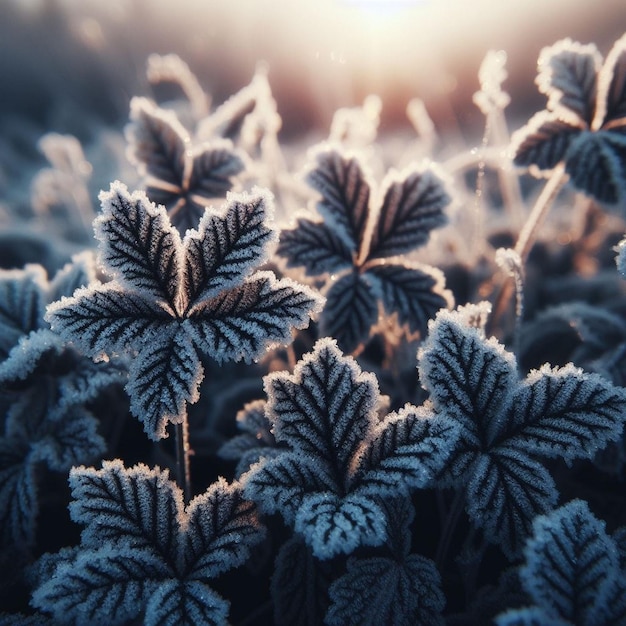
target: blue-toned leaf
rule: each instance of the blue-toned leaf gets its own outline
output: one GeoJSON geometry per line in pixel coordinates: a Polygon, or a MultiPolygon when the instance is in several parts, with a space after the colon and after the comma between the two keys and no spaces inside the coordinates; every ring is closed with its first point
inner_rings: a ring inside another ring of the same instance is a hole
{"type": "Polygon", "coordinates": [[[223,210],[223,215],[211,210],[206,212],[198,227],[198,231],[191,231],[184,239],[185,261],[184,291],[188,307],[201,300],[210,298],[222,291],[238,284],[266,259],[266,250],[268,243],[274,239],[274,233],[265,223],[273,215],[273,201],[269,193],[256,188],[253,194],[230,195],[223,210]]]}
{"type": "Polygon", "coordinates": [[[342,498],[330,493],[319,493],[305,496],[295,518],[295,531],[302,535],[316,557],[323,560],[328,559],[343,553],[348,554],[363,545],[374,546],[382,544],[386,538],[386,526],[384,514],[381,509],[372,499],[351,494],[342,498]]]}
{"type": "Polygon", "coordinates": [[[445,276],[437,269],[424,266],[408,265],[382,264],[369,266],[367,272],[371,282],[373,290],[382,301],[386,311],[390,315],[397,312],[399,324],[407,324],[411,332],[419,332],[422,338],[426,335],[429,320],[434,318],[437,312],[443,308],[450,308],[453,304],[453,296],[445,287],[445,276]]]}
{"type": "Polygon", "coordinates": [[[100,241],[100,253],[101,261],[123,287],[127,287],[148,299],[167,302],[172,313],[176,311],[181,262],[180,255],[181,242],[178,233],[171,225],[163,207],[154,205],[141,190],[130,194],[126,186],[117,181],[111,184],[110,192],[101,192],[99,197],[102,204],[102,212],[94,222],[96,236],[100,241]]]}
{"type": "Polygon", "coordinates": [[[404,254],[426,243],[432,230],[443,226],[448,222],[444,210],[451,202],[451,198],[440,175],[431,166],[415,168],[400,175],[392,172],[383,182],[384,194],[382,204],[379,210],[372,235],[368,255],[368,259],[376,259],[404,254]]]}
{"type": "Polygon", "coordinates": [[[262,459],[260,463],[252,468],[242,479],[245,486],[245,497],[255,502],[263,512],[270,513],[278,511],[283,515],[287,523],[293,523],[296,514],[300,508],[306,494],[321,494],[332,493],[339,490],[337,479],[333,477],[326,463],[322,463],[318,460],[308,460],[300,455],[288,452],[284,452],[276,457],[268,460],[262,459]]]}
{"type": "Polygon", "coordinates": [[[323,196],[316,206],[330,227],[337,226],[337,232],[344,240],[348,247],[358,253],[361,248],[369,214],[370,184],[356,157],[348,157],[333,149],[325,149],[316,155],[316,165],[306,176],[307,182],[323,196]]]}
{"type": "Polygon", "coordinates": [[[351,481],[353,487],[357,492],[375,495],[396,495],[414,488],[424,488],[441,472],[458,439],[460,429],[452,419],[444,416],[434,416],[428,409],[408,405],[396,413],[388,416],[374,428],[370,439],[359,453],[355,478],[351,481]]]}
{"type": "Polygon", "coordinates": [[[0,612],[0,624],[8,626],[55,626],[55,623],[51,617],[37,613],[28,615],[21,613],[10,613],[0,612]]]}
{"type": "Polygon", "coordinates": [[[538,60],[538,67],[539,71],[536,81],[540,90],[548,96],[548,108],[553,110],[559,107],[564,107],[575,114],[589,126],[594,115],[597,86],[597,76],[602,60],[595,44],[582,45],[569,39],[564,39],[549,47],[543,49],[538,60]]]}
{"type": "Polygon", "coordinates": [[[610,441],[615,441],[621,436],[626,416],[626,391],[622,388],[613,386],[599,375],[586,373],[570,364],[564,368],[552,369],[546,365],[529,375],[513,394],[509,406],[500,423],[494,422],[497,429],[489,431],[490,443],[506,439],[507,447],[527,450],[535,454],[563,458],[567,461],[582,457],[591,458],[610,441]]]}
{"type": "Polygon", "coordinates": [[[35,468],[28,460],[29,447],[26,443],[17,439],[2,437],[0,441],[0,546],[5,547],[13,545],[19,548],[23,548],[33,545],[35,537],[36,517],[38,512],[37,489],[36,483],[35,468]]]}
{"type": "Polygon", "coordinates": [[[193,499],[187,510],[189,521],[186,531],[185,555],[187,580],[206,581],[242,564],[249,556],[251,547],[263,539],[265,533],[257,518],[255,505],[250,501],[244,499],[241,485],[237,483],[229,484],[221,477],[217,482],[213,483],[205,493],[193,499]]]}
{"type": "Polygon", "coordinates": [[[143,550],[153,550],[167,560],[173,561],[179,549],[178,528],[183,509],[182,492],[169,478],[167,472],[156,469],[152,470],[142,464],[126,469],[120,460],[104,461],[101,470],[82,467],[72,469],[70,473],[70,484],[74,501],[68,506],[73,521],[85,525],[82,535],[82,542],[85,547],[99,547],[105,542],[126,546],[125,553],[143,550]]]}
{"type": "Polygon", "coordinates": [[[132,361],[129,372],[130,376],[126,389],[130,397],[131,412],[143,422],[145,431],[149,438],[157,440],[167,437],[166,428],[168,423],[181,423],[186,417],[186,403],[196,403],[199,397],[199,385],[203,377],[203,369],[189,335],[179,327],[172,326],[168,333],[164,328],[157,340],[156,336],[152,343],[146,343],[136,359],[132,361]]]}
{"type": "Polygon", "coordinates": [[[495,623],[499,626],[548,626],[572,626],[569,622],[556,619],[552,616],[548,615],[545,611],[538,607],[527,607],[519,609],[511,609],[499,615],[495,618],[495,623]]]}
{"type": "Polygon", "coordinates": [[[445,622],[441,613],[445,605],[445,598],[441,588],[441,578],[433,562],[419,555],[409,555],[404,562],[380,557],[361,559],[352,558],[348,560],[347,572],[335,581],[330,588],[331,605],[324,622],[330,626],[376,626],[384,624],[388,626],[411,626],[415,624],[426,626],[442,626],[445,622]]]}
{"type": "Polygon", "coordinates": [[[92,461],[101,457],[106,449],[106,443],[98,432],[98,420],[83,407],[72,407],[62,417],[47,425],[47,434],[32,444],[32,459],[44,461],[53,470],[66,472],[73,466],[92,461]]]}
{"type": "Polygon", "coordinates": [[[274,573],[271,580],[271,592],[274,605],[274,623],[278,626],[317,626],[323,623],[328,605],[327,593],[331,574],[329,564],[318,560],[312,555],[311,549],[296,535],[282,545],[276,558],[274,573]]]}
{"type": "Polygon", "coordinates": [[[547,469],[539,462],[516,450],[502,447],[489,454],[479,454],[472,467],[472,472],[466,488],[466,509],[470,518],[476,526],[483,528],[485,535],[489,540],[499,544],[507,555],[512,558],[518,554],[529,534],[533,518],[548,511],[555,505],[558,495],[554,482],[547,469]]]}
{"type": "Polygon", "coordinates": [[[301,217],[294,228],[281,230],[277,254],[287,259],[287,267],[295,267],[304,266],[306,275],[315,276],[326,273],[338,272],[348,268],[352,267],[356,251],[346,244],[343,238],[338,235],[332,227],[321,221],[314,221],[301,217]]]}
{"type": "Polygon", "coordinates": [[[202,302],[190,311],[188,320],[182,323],[192,332],[198,347],[219,362],[226,360],[244,360],[248,362],[260,356],[270,344],[286,343],[290,340],[292,328],[303,328],[308,325],[310,313],[319,310],[321,298],[310,289],[287,278],[277,280],[271,272],[257,272],[244,283],[222,292],[213,298],[202,302]]]}
{"type": "Polygon", "coordinates": [[[151,550],[138,548],[129,550],[123,546],[121,550],[109,545],[99,549],[82,551],[72,563],[60,563],[53,576],[34,591],[31,602],[35,607],[52,613],[58,623],[75,623],[82,626],[98,625],[111,626],[126,623],[139,615],[162,578],[171,576],[172,572],[163,558],[151,550]]]}
{"type": "Polygon", "coordinates": [[[241,172],[245,166],[242,156],[234,149],[232,143],[228,140],[213,140],[212,142],[203,144],[195,148],[192,153],[192,166],[189,184],[189,193],[193,196],[198,196],[198,199],[194,198],[196,202],[200,199],[208,201],[218,197],[223,198],[233,186],[232,178],[241,172]]]}
{"type": "Polygon", "coordinates": [[[115,351],[124,351],[137,342],[138,338],[145,342],[157,338],[172,322],[172,316],[156,303],[145,299],[141,296],[134,293],[120,290],[114,282],[95,287],[78,289],[72,298],[65,298],[48,306],[46,317],[51,326],[64,340],[76,343],[87,355],[94,356],[115,351]]]}
{"type": "Polygon", "coordinates": [[[626,136],[615,132],[603,131],[581,133],[572,143],[567,153],[566,170],[570,177],[572,184],[579,190],[601,202],[612,205],[621,203],[626,196],[626,136]]]}
{"type": "Polygon", "coordinates": [[[223,626],[227,621],[230,604],[214,591],[203,583],[196,581],[183,581],[172,579],[161,583],[151,595],[146,607],[145,616],[143,622],[144,626],[223,626]]]}
{"type": "Polygon", "coordinates": [[[140,175],[148,177],[148,196],[155,201],[150,192],[150,186],[176,193],[181,191],[183,182],[188,175],[186,171],[188,159],[186,155],[190,141],[188,134],[173,113],[160,108],[155,104],[145,98],[132,98],[130,108],[130,122],[125,131],[128,144],[127,153],[130,159],[138,168],[140,175]]]}
{"type": "Polygon", "coordinates": [[[42,293],[42,288],[45,284],[46,278],[45,270],[39,266],[32,265],[23,270],[0,270],[0,359],[4,359],[17,343],[20,337],[40,327],[44,304],[42,293]]]}
{"type": "Polygon", "coordinates": [[[68,263],[61,268],[50,282],[47,291],[47,300],[50,301],[60,300],[63,296],[71,296],[77,288],[86,286],[96,280],[96,264],[94,255],[90,250],[77,254],[72,257],[71,263],[68,263]]]}
{"type": "Polygon", "coordinates": [[[332,283],[330,288],[326,293],[326,303],[320,319],[320,330],[323,335],[335,338],[343,351],[347,353],[353,352],[369,337],[372,325],[378,320],[378,304],[376,296],[371,286],[365,277],[357,273],[349,273],[332,283]]]}
{"type": "Polygon", "coordinates": [[[481,434],[493,428],[492,421],[500,418],[500,412],[517,383],[517,374],[513,355],[504,351],[502,346],[494,340],[485,340],[481,330],[465,325],[463,314],[441,311],[430,328],[429,335],[420,352],[419,362],[420,378],[428,391],[436,409],[456,420],[462,428],[461,435],[461,447],[471,451],[482,448],[481,434]]]}
{"type": "Polygon", "coordinates": [[[511,140],[511,150],[513,154],[513,161],[515,165],[528,167],[536,174],[541,171],[551,170],[559,163],[564,160],[572,141],[582,132],[580,127],[567,120],[562,119],[559,114],[546,111],[541,111],[533,116],[526,125],[513,134],[511,140]]]}
{"type": "Polygon", "coordinates": [[[266,377],[264,383],[268,398],[268,409],[276,440],[285,443],[298,453],[307,457],[324,459],[339,476],[345,476],[356,451],[367,434],[378,421],[376,412],[379,395],[377,382],[374,376],[363,372],[352,358],[343,356],[335,342],[328,340],[319,340],[313,351],[305,356],[295,367],[293,375],[277,372],[266,377]]]}
{"type": "Polygon", "coordinates": [[[598,103],[593,128],[597,130],[601,125],[607,128],[616,128],[623,129],[626,124],[626,35],[616,41],[608,55],[598,77],[598,103]]]}
{"type": "Polygon", "coordinates": [[[538,517],[533,524],[533,537],[528,541],[525,553],[526,563],[520,568],[520,577],[523,585],[534,601],[552,617],[587,626],[602,623],[600,616],[606,607],[610,591],[618,575],[618,561],[614,544],[605,531],[605,524],[592,515],[586,502],[575,499],[548,515],[538,517]]]}

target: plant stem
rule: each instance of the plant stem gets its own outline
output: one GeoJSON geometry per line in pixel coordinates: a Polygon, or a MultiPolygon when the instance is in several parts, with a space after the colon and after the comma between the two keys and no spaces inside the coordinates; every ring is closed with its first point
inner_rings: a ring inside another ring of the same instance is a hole
{"type": "MultiPolygon", "coordinates": [[[[562,162],[555,167],[552,174],[545,185],[537,199],[526,222],[519,235],[514,250],[518,253],[523,267],[526,262],[529,254],[535,242],[537,234],[545,219],[549,209],[558,194],[569,178],[565,171],[565,164],[562,162]]],[[[493,311],[487,324],[486,331],[487,335],[492,334],[495,323],[503,313],[508,303],[512,290],[511,282],[507,280],[500,287],[494,300],[493,311]]]]}
{"type": "Polygon", "coordinates": [[[458,490],[455,496],[445,521],[440,540],[436,553],[435,560],[438,569],[441,573],[445,564],[454,532],[456,528],[465,504],[464,495],[463,490],[458,490]]]}
{"type": "Polygon", "coordinates": [[[191,498],[191,491],[190,470],[189,457],[190,453],[187,414],[185,413],[184,419],[179,423],[175,423],[176,453],[176,460],[177,480],[178,484],[182,490],[185,504],[189,502],[191,498]]]}

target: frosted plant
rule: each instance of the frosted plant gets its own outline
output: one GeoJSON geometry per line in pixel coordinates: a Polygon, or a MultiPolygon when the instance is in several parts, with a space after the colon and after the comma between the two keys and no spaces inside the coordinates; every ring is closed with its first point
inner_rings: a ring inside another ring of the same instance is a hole
{"type": "Polygon", "coordinates": [[[447,220],[444,210],[452,201],[443,181],[432,167],[414,167],[402,173],[391,172],[383,182],[380,206],[371,201],[372,186],[357,157],[350,157],[335,149],[327,148],[317,152],[316,165],[307,173],[307,181],[322,196],[316,206],[325,221],[300,218],[294,228],[282,230],[277,253],[286,258],[289,267],[303,266],[307,275],[326,277],[326,305],[320,317],[321,332],[336,339],[343,351],[354,352],[369,338],[372,326],[378,321],[380,303],[388,315],[397,315],[399,325],[406,325],[411,332],[425,336],[428,321],[441,308],[452,306],[452,294],[444,288],[444,275],[437,269],[399,258],[426,243],[432,230],[443,226],[447,220]]]}
{"type": "Polygon", "coordinates": [[[108,363],[96,364],[73,349],[50,329],[44,318],[46,303],[72,293],[80,285],[86,285],[94,276],[93,257],[89,252],[76,257],[48,282],[45,270],[39,265],[28,265],[22,270],[0,270],[0,384],[4,414],[1,422],[0,449],[0,542],[2,549],[12,546],[21,549],[32,548],[35,541],[36,521],[39,509],[38,491],[43,467],[59,472],[67,472],[71,466],[98,458],[105,452],[106,444],[98,432],[98,421],[85,406],[99,396],[103,389],[126,379],[124,366],[108,363]]]}
{"type": "Polygon", "coordinates": [[[84,526],[79,548],[58,552],[45,567],[48,573],[33,594],[32,605],[52,615],[58,624],[125,624],[141,615],[144,624],[211,625],[225,624],[230,603],[209,587],[210,581],[247,560],[251,547],[263,539],[264,529],[258,524],[253,505],[242,498],[241,486],[220,479],[183,508],[183,492],[169,479],[167,472],[138,465],[127,470],[119,460],[104,462],[101,470],[82,467],[74,468],[69,477],[74,499],[69,508],[73,520],[84,526]]]}
{"type": "Polygon", "coordinates": [[[467,312],[467,308],[461,313],[441,311],[434,321],[419,356],[420,379],[428,391],[435,413],[448,416],[461,427],[461,435],[437,481],[438,486],[454,486],[464,491],[466,511],[474,525],[484,529],[486,540],[498,543],[510,558],[519,553],[529,532],[533,518],[552,509],[559,495],[554,482],[541,458],[561,458],[568,462],[578,458],[593,458],[596,452],[621,436],[626,415],[626,390],[612,385],[598,375],[585,373],[571,365],[558,369],[545,365],[529,374],[525,380],[519,381],[514,357],[493,339],[486,339],[482,330],[466,326],[467,312]]]}
{"type": "Polygon", "coordinates": [[[530,626],[534,624],[553,624],[557,626],[594,626],[598,624],[618,625],[626,622],[626,596],[625,573],[618,559],[618,542],[606,532],[605,523],[597,519],[591,512],[586,502],[579,500],[574,500],[549,514],[538,516],[533,523],[533,535],[528,539],[525,549],[525,562],[520,568],[521,583],[535,605],[505,612],[496,619],[497,626],[530,626]]]}
{"type": "Polygon", "coordinates": [[[535,114],[526,125],[514,135],[512,142],[515,164],[529,167],[532,173],[540,174],[551,170],[561,163],[575,188],[606,204],[622,204],[626,196],[626,141],[624,133],[626,126],[626,34],[616,42],[603,64],[601,56],[594,44],[583,45],[569,39],[565,39],[543,50],[538,61],[539,73],[536,80],[540,90],[548,97],[547,110],[535,114]]]}
{"type": "Polygon", "coordinates": [[[101,193],[102,212],[95,224],[102,264],[115,279],[105,284],[96,283],[76,291],[74,296],[49,305],[47,318],[61,337],[74,342],[92,357],[113,356],[119,352],[135,351],[136,355],[130,367],[127,389],[131,400],[131,410],[143,423],[147,435],[155,440],[165,437],[167,422],[181,423],[185,419],[187,402],[197,402],[199,384],[203,375],[200,354],[205,353],[218,362],[243,359],[250,361],[261,356],[269,344],[289,341],[292,327],[301,328],[308,324],[310,313],[319,307],[320,298],[309,289],[287,279],[277,280],[271,272],[254,270],[266,257],[266,247],[275,235],[265,222],[272,214],[271,195],[258,189],[251,195],[230,195],[222,211],[206,210],[197,230],[188,231],[183,240],[171,224],[163,207],[157,207],[141,192],[130,193],[120,182],[111,185],[111,191],[101,193]]]}
{"type": "Polygon", "coordinates": [[[290,449],[273,458],[259,461],[243,478],[246,496],[255,501],[265,513],[279,512],[311,548],[316,558],[327,559],[342,553],[352,553],[359,545],[380,545],[386,538],[385,516],[379,502],[380,498],[407,493],[410,488],[424,487],[441,470],[456,439],[456,425],[446,417],[433,418],[426,410],[408,405],[380,421],[376,410],[380,399],[375,376],[362,372],[354,360],[344,356],[331,339],[317,341],[315,349],[298,363],[293,375],[276,372],[265,377],[265,386],[268,397],[267,409],[276,441],[286,445],[290,449]]]}

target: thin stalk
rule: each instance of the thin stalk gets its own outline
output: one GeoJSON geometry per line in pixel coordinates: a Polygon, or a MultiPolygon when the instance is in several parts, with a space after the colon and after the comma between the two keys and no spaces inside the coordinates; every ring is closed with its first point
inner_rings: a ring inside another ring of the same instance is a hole
{"type": "Polygon", "coordinates": [[[185,505],[189,502],[191,498],[190,464],[189,461],[190,452],[187,413],[181,422],[174,425],[175,431],[176,455],[176,464],[177,482],[183,492],[185,505]]]}
{"type": "MultiPolygon", "coordinates": [[[[568,180],[568,176],[565,172],[565,163],[560,163],[556,167],[538,197],[525,224],[520,233],[514,249],[519,256],[523,267],[526,262],[540,228],[543,224],[550,208],[559,192],[568,180]]],[[[486,331],[487,335],[491,335],[496,322],[502,315],[507,305],[512,292],[512,284],[507,280],[500,287],[494,300],[493,311],[487,324],[486,331]]]]}
{"type": "Polygon", "coordinates": [[[446,561],[453,536],[464,508],[465,501],[463,491],[459,489],[455,496],[445,521],[440,540],[436,553],[435,560],[438,570],[442,573],[446,561]]]}

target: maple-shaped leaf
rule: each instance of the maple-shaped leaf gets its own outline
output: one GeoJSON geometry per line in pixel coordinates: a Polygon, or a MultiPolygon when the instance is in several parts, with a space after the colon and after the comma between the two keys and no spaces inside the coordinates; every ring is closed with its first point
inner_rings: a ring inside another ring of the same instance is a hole
{"type": "Polygon", "coordinates": [[[123,624],[142,615],[145,624],[223,624],[227,618],[229,603],[208,586],[211,580],[248,559],[250,548],[262,539],[264,534],[256,519],[252,503],[243,499],[240,485],[220,479],[183,509],[182,491],[169,478],[167,472],[139,465],[127,470],[119,460],[104,462],[101,470],[82,467],[74,468],[69,475],[74,500],[70,505],[70,512],[74,520],[84,525],[80,549],[51,562],[54,568],[48,577],[40,577],[40,584],[33,594],[32,605],[51,614],[59,623],[94,624],[123,624]]]}
{"type": "Polygon", "coordinates": [[[164,208],[155,206],[142,192],[131,193],[120,183],[113,183],[109,192],[101,194],[103,209],[94,227],[100,243],[100,261],[114,276],[111,282],[77,290],[74,295],[49,306],[47,316],[55,331],[93,357],[131,351],[137,353],[130,368],[127,390],[130,396],[132,412],[142,421],[149,437],[156,439],[166,436],[166,423],[182,421],[187,404],[198,400],[198,386],[204,374],[199,356],[205,352],[218,362],[257,358],[269,344],[289,341],[292,327],[301,328],[307,325],[310,313],[319,307],[320,298],[309,289],[287,279],[277,280],[271,272],[253,271],[266,257],[266,248],[274,233],[265,223],[272,214],[272,200],[269,194],[257,189],[252,194],[232,195],[221,212],[206,211],[197,230],[188,231],[183,240],[169,221],[164,208]]]}
{"type": "Polygon", "coordinates": [[[513,556],[519,552],[530,529],[533,518],[550,510],[556,502],[558,494],[553,480],[540,459],[558,456],[568,461],[578,458],[592,458],[598,450],[620,437],[623,427],[626,393],[623,389],[612,385],[598,375],[585,373],[571,365],[558,369],[545,366],[519,381],[514,357],[494,339],[486,339],[482,330],[465,324],[466,313],[440,312],[431,326],[429,337],[420,352],[420,380],[429,392],[434,411],[452,418],[461,428],[461,434],[438,481],[439,485],[455,485],[465,490],[467,511],[473,523],[482,528],[489,539],[500,544],[506,554],[513,556]]]}
{"type": "Polygon", "coordinates": [[[283,230],[277,250],[278,254],[286,258],[288,267],[303,266],[306,274],[312,276],[326,275],[326,304],[319,320],[322,334],[334,337],[345,352],[355,352],[368,338],[381,308],[390,316],[397,313],[399,324],[407,327],[413,333],[426,334],[428,321],[439,309],[452,306],[452,294],[445,288],[443,275],[434,268],[391,259],[412,251],[426,243],[432,230],[443,226],[448,222],[444,211],[452,201],[444,179],[433,165],[415,165],[400,173],[391,171],[382,182],[382,199],[379,205],[372,201],[372,184],[358,157],[329,146],[317,152],[314,166],[307,171],[306,180],[320,195],[317,208],[324,221],[299,218],[295,227],[283,230]]]}
{"type": "Polygon", "coordinates": [[[601,202],[613,205],[619,204],[626,195],[626,142],[624,138],[626,123],[626,91],[623,78],[626,71],[626,36],[622,36],[614,45],[604,62],[594,44],[583,45],[566,38],[542,50],[538,62],[539,73],[536,80],[540,90],[548,97],[546,109],[534,115],[525,126],[512,136],[512,148],[515,164],[528,167],[533,174],[548,172],[562,162],[573,186],[601,202]]]}
{"type": "Polygon", "coordinates": [[[380,496],[404,493],[409,489],[426,486],[443,466],[457,433],[456,428],[447,418],[434,418],[431,413],[413,412],[407,407],[397,415],[391,415],[380,421],[378,411],[381,400],[375,376],[362,372],[352,357],[344,357],[333,340],[323,339],[297,365],[293,374],[273,373],[264,378],[268,399],[267,411],[276,441],[287,445],[289,450],[269,460],[261,460],[243,477],[246,495],[267,512],[279,511],[311,548],[317,558],[328,559],[338,554],[351,552],[360,545],[379,545],[387,538],[384,518],[379,502],[380,496]]]}
{"type": "Polygon", "coordinates": [[[441,588],[441,579],[434,563],[425,557],[409,553],[408,529],[414,517],[414,510],[408,498],[386,500],[382,506],[389,531],[387,543],[393,555],[364,558],[352,557],[347,561],[347,572],[333,582],[329,590],[331,604],[324,623],[330,626],[355,626],[365,624],[387,624],[391,626],[408,626],[413,623],[432,626],[445,624],[442,613],[446,601],[441,588]]]}
{"type": "Polygon", "coordinates": [[[172,111],[162,109],[148,99],[134,97],[131,101],[130,122],[126,129],[129,158],[146,180],[146,192],[151,201],[165,206],[172,222],[183,235],[187,229],[196,228],[206,208],[217,198],[223,198],[233,186],[233,178],[246,167],[242,158],[228,140],[215,140],[194,145],[190,136],[172,111]]]}
{"type": "Polygon", "coordinates": [[[520,581],[535,606],[500,615],[496,620],[499,625],[546,623],[564,625],[591,626],[598,624],[623,624],[624,601],[617,598],[623,598],[625,589],[623,572],[620,568],[614,540],[606,533],[604,522],[597,519],[591,512],[586,502],[579,500],[574,500],[548,514],[539,516],[533,521],[533,535],[528,539],[525,550],[525,562],[519,569],[520,581]]]}

